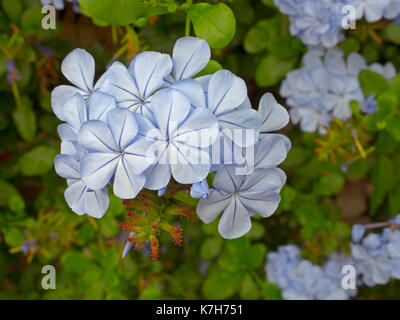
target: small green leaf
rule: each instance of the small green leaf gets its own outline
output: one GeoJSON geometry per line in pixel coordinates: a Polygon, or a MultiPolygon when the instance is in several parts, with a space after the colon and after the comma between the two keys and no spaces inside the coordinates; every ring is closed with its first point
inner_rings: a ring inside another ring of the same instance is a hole
{"type": "Polygon", "coordinates": [[[31,141],[35,138],[36,130],[36,116],[31,106],[30,101],[26,98],[21,99],[21,107],[14,110],[13,114],[13,118],[18,131],[22,138],[27,141],[31,141]]]}
{"type": "Polygon", "coordinates": [[[64,253],[61,258],[61,262],[64,267],[66,271],[75,274],[81,274],[90,271],[94,271],[98,270],[98,267],[84,254],[80,252],[74,251],[69,251],[65,253],[64,253]]]}
{"type": "Polygon", "coordinates": [[[268,41],[272,38],[277,36],[279,32],[279,19],[275,17],[275,18],[266,19],[258,21],[254,26],[250,28],[250,29],[246,35],[244,41],[244,47],[246,52],[254,54],[262,51],[266,49],[268,44],[268,41]]]}
{"type": "Polygon", "coordinates": [[[370,96],[368,95],[374,94],[378,96],[385,91],[390,89],[389,83],[388,80],[381,75],[375,72],[368,70],[362,70],[359,74],[359,78],[360,84],[365,95],[366,96],[370,96]]]}
{"type": "Polygon", "coordinates": [[[21,17],[21,29],[24,34],[25,35],[29,35],[34,33],[38,31],[37,30],[41,28],[41,24],[43,16],[41,12],[42,7],[37,5],[32,5],[34,6],[29,6],[23,13],[21,17]]]}
{"type": "Polygon", "coordinates": [[[23,8],[22,5],[22,1],[8,0],[2,0],[2,5],[4,10],[7,15],[14,23],[18,23],[23,8]]]}
{"type": "Polygon", "coordinates": [[[281,290],[279,287],[272,283],[266,282],[263,286],[263,290],[264,298],[267,300],[282,300],[281,291],[281,290]]]}
{"type": "Polygon", "coordinates": [[[19,192],[13,185],[8,182],[4,180],[0,179],[0,206],[7,206],[9,203],[9,199],[16,195],[16,196],[20,196],[19,192]]]}
{"type": "Polygon", "coordinates": [[[8,228],[3,231],[4,233],[4,239],[8,246],[11,247],[16,247],[21,245],[24,241],[24,236],[21,230],[17,228],[8,228]]]}
{"type": "Polygon", "coordinates": [[[327,173],[329,174],[322,175],[318,182],[314,185],[314,187],[313,192],[316,194],[326,196],[330,196],[336,194],[343,188],[345,181],[344,177],[341,174],[337,173],[327,173]]]}
{"type": "Polygon", "coordinates": [[[53,163],[54,159],[58,152],[54,148],[47,146],[38,146],[33,149],[22,155],[18,162],[21,171],[23,175],[30,176],[41,175],[47,172],[53,167],[53,163]]]}
{"type": "Polygon", "coordinates": [[[227,5],[220,3],[214,5],[206,3],[198,3],[191,6],[188,10],[188,14],[192,22],[196,36],[206,40],[212,48],[221,48],[226,46],[233,39],[236,28],[236,22],[235,17],[231,9],[227,5]]]}
{"type": "Polygon", "coordinates": [[[257,285],[254,281],[249,274],[246,274],[243,279],[241,287],[239,292],[242,299],[254,300],[259,298],[259,291],[257,285]]]}
{"type": "Polygon", "coordinates": [[[157,285],[151,285],[147,287],[141,292],[141,293],[138,299],[141,300],[160,300],[161,298],[161,292],[157,285]]]}
{"type": "Polygon", "coordinates": [[[222,299],[226,299],[232,296],[237,290],[241,276],[239,273],[219,272],[212,272],[206,279],[203,284],[202,290],[207,299],[218,300],[222,299]]]}
{"type": "Polygon", "coordinates": [[[222,238],[218,237],[214,237],[210,238],[207,238],[203,243],[200,250],[200,255],[203,259],[208,260],[209,260],[217,256],[221,249],[222,244],[223,242],[222,238]]]}
{"type": "Polygon", "coordinates": [[[260,86],[265,87],[271,86],[276,84],[283,78],[284,78],[287,73],[294,68],[297,59],[285,60],[275,56],[271,55],[266,55],[261,61],[257,68],[255,76],[256,83],[260,86]]]}

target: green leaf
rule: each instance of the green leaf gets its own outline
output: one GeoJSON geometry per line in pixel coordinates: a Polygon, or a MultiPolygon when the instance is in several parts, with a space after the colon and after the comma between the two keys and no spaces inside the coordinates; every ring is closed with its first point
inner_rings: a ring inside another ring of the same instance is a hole
{"type": "Polygon", "coordinates": [[[35,138],[36,130],[36,116],[34,112],[28,99],[24,97],[21,101],[21,107],[14,110],[13,113],[13,118],[18,131],[22,138],[27,141],[31,141],[35,138]]]}
{"type": "Polygon", "coordinates": [[[300,39],[294,37],[288,36],[282,36],[275,38],[270,38],[267,44],[267,48],[270,54],[274,55],[287,60],[297,56],[304,50],[304,46],[300,39]]]}
{"type": "Polygon", "coordinates": [[[281,289],[276,285],[272,283],[266,282],[263,286],[263,290],[264,298],[267,300],[282,300],[281,291],[281,289]]]}
{"type": "Polygon", "coordinates": [[[330,196],[336,194],[343,188],[345,181],[344,177],[341,174],[337,173],[330,173],[322,175],[318,182],[314,185],[313,192],[316,194],[326,196],[330,196]]]}
{"type": "Polygon", "coordinates": [[[350,164],[346,173],[346,178],[350,180],[358,180],[364,177],[368,172],[370,168],[370,162],[369,158],[365,158],[365,159],[362,158],[355,161],[350,164]]]}
{"type": "Polygon", "coordinates": [[[94,0],[79,0],[82,13],[100,21],[102,24],[106,23],[118,26],[125,26],[134,23],[138,18],[151,16],[155,15],[164,14],[168,12],[167,8],[153,7],[147,4],[142,0],[100,0],[102,1],[94,0]]]}
{"type": "Polygon", "coordinates": [[[17,228],[8,228],[3,231],[4,233],[4,239],[8,246],[11,247],[16,247],[21,245],[24,241],[24,236],[21,230],[17,228]]]}
{"type": "Polygon", "coordinates": [[[66,271],[75,274],[81,274],[90,271],[94,271],[98,270],[98,267],[84,254],[80,252],[74,251],[69,251],[65,253],[64,253],[61,258],[61,262],[64,267],[66,271]]]}
{"type": "Polygon", "coordinates": [[[29,35],[34,33],[38,31],[37,30],[41,28],[41,24],[43,16],[41,12],[42,7],[37,5],[33,5],[35,6],[29,6],[23,13],[21,19],[21,29],[24,34],[25,35],[29,35]]]}
{"type": "Polygon", "coordinates": [[[226,46],[234,38],[236,27],[236,22],[235,17],[231,9],[227,5],[220,3],[214,5],[206,3],[198,3],[191,6],[188,10],[188,14],[192,22],[196,36],[205,39],[212,48],[221,48],[226,46]]]}
{"type": "Polygon", "coordinates": [[[221,249],[223,241],[221,237],[213,237],[211,238],[207,238],[203,243],[200,249],[200,255],[203,259],[208,260],[209,260],[217,256],[221,249]]]}
{"type": "Polygon", "coordinates": [[[377,160],[373,168],[372,173],[371,180],[374,186],[374,191],[372,197],[371,196],[370,211],[371,213],[375,213],[378,208],[382,203],[385,197],[385,196],[392,186],[393,181],[395,177],[395,172],[394,167],[392,162],[389,158],[384,156],[380,156],[377,160]]]}
{"type": "Polygon", "coordinates": [[[359,74],[359,81],[365,96],[370,96],[368,95],[374,94],[378,96],[385,91],[390,89],[389,83],[388,80],[381,75],[375,72],[368,70],[362,70],[359,74]]]}
{"type": "Polygon", "coordinates": [[[22,1],[8,0],[2,0],[2,5],[5,12],[12,22],[17,23],[19,22],[19,19],[23,8],[22,7],[22,1]]]}
{"type": "Polygon", "coordinates": [[[119,229],[117,221],[112,215],[106,215],[101,219],[99,220],[100,230],[101,234],[105,237],[112,237],[118,233],[119,229]]]}
{"type": "Polygon", "coordinates": [[[271,86],[276,84],[283,78],[284,78],[287,73],[294,68],[297,59],[285,60],[275,56],[271,55],[266,55],[261,61],[257,68],[255,76],[256,83],[260,86],[264,87],[271,86]]]}
{"type": "Polygon", "coordinates": [[[240,297],[243,299],[254,300],[259,298],[259,291],[257,285],[248,273],[244,277],[240,290],[240,297]]]}
{"type": "Polygon", "coordinates": [[[146,287],[140,295],[138,299],[141,300],[160,300],[161,298],[161,292],[159,288],[155,285],[151,285],[147,287],[146,287]]]}
{"type": "Polygon", "coordinates": [[[400,45],[400,26],[397,24],[393,22],[390,22],[383,30],[383,37],[384,39],[392,42],[398,45],[400,45]]]}
{"type": "Polygon", "coordinates": [[[41,175],[47,172],[53,167],[53,163],[54,159],[57,154],[57,150],[51,147],[47,146],[38,146],[33,149],[22,155],[18,162],[18,164],[23,175],[30,176],[41,175]]]}
{"type": "Polygon", "coordinates": [[[253,269],[260,267],[263,263],[265,259],[266,248],[264,244],[260,243],[257,243],[249,248],[247,252],[247,264],[248,268],[253,269]]]}
{"type": "Polygon", "coordinates": [[[215,300],[226,299],[232,296],[237,290],[238,286],[241,276],[239,273],[219,272],[212,272],[206,279],[203,284],[202,290],[207,299],[211,299],[215,300]]]}
{"type": "Polygon", "coordinates": [[[213,74],[217,71],[222,69],[222,66],[216,61],[211,59],[202,71],[197,74],[196,77],[198,77],[206,75],[213,74]]]}
{"type": "Polygon", "coordinates": [[[11,184],[4,180],[0,179],[0,206],[8,206],[9,202],[9,199],[13,197],[14,196],[20,196],[19,191],[11,184]]]}
{"type": "Polygon", "coordinates": [[[23,198],[19,195],[17,194],[15,195],[14,195],[10,198],[8,203],[10,210],[16,213],[23,213],[25,209],[25,202],[23,198]]]}
{"type": "Polygon", "coordinates": [[[400,117],[396,117],[390,120],[389,120],[387,125],[386,130],[395,138],[397,142],[400,142],[400,117]]]}
{"type": "Polygon", "coordinates": [[[246,52],[254,54],[262,51],[266,49],[268,44],[268,41],[272,38],[277,36],[279,32],[279,19],[275,17],[273,18],[258,21],[254,26],[250,28],[250,29],[246,35],[244,41],[244,47],[246,52]]]}

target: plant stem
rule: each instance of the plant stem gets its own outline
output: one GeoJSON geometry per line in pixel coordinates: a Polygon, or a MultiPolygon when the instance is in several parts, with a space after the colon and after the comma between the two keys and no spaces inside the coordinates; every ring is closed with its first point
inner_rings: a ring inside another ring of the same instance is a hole
{"type": "MultiPolygon", "coordinates": [[[[186,13],[186,17],[185,30],[185,37],[186,37],[190,36],[191,26],[190,18],[189,17],[188,13],[186,13]]],[[[187,5],[187,9],[185,10],[188,10],[192,4],[192,0],[187,0],[186,5],[187,5]]]]}

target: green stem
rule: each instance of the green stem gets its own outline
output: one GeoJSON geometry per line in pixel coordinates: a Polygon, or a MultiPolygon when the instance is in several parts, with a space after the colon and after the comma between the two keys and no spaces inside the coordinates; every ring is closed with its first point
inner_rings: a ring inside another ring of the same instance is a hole
{"type": "MultiPolygon", "coordinates": [[[[186,37],[190,36],[191,26],[190,18],[189,17],[188,13],[186,13],[185,31],[185,35],[186,37]]],[[[186,1],[187,9],[185,10],[189,9],[192,4],[192,0],[188,0],[186,1]]]]}
{"type": "Polygon", "coordinates": [[[21,98],[20,95],[17,84],[14,82],[11,87],[12,87],[12,91],[16,104],[16,105],[18,109],[22,108],[21,98]]]}

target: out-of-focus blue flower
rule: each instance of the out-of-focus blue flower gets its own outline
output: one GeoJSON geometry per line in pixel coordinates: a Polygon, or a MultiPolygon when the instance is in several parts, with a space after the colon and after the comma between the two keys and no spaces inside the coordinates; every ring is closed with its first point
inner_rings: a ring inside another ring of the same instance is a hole
{"type": "Polygon", "coordinates": [[[52,91],[51,100],[53,111],[59,119],[64,121],[62,114],[62,110],[65,103],[76,94],[81,94],[85,101],[88,102],[92,93],[98,90],[103,83],[106,77],[106,74],[101,77],[94,86],[95,64],[94,58],[86,51],[82,49],[75,49],[65,57],[61,66],[61,70],[65,77],[76,86],[62,85],[58,86],[52,91]]]}
{"type": "Polygon", "coordinates": [[[263,217],[268,217],[274,213],[278,206],[280,201],[280,197],[279,193],[286,180],[286,176],[283,171],[277,168],[263,169],[254,170],[253,173],[247,176],[243,175],[237,175],[236,171],[238,167],[234,165],[222,166],[217,172],[212,185],[216,188],[212,190],[209,199],[200,199],[197,208],[197,214],[203,222],[208,223],[214,221],[221,212],[223,212],[218,227],[219,233],[225,238],[230,239],[237,238],[247,233],[251,227],[251,216],[258,214],[263,217]]]}
{"type": "Polygon", "coordinates": [[[40,0],[42,5],[44,6],[47,5],[52,5],[58,10],[63,10],[65,6],[64,5],[64,0],[40,0]]]}
{"type": "Polygon", "coordinates": [[[36,239],[32,238],[31,239],[24,241],[21,246],[21,251],[25,254],[27,254],[32,250],[38,249],[39,245],[36,239]]]}
{"type": "Polygon", "coordinates": [[[71,209],[76,213],[80,215],[85,213],[96,218],[101,218],[105,213],[109,204],[108,189],[105,187],[96,191],[90,189],[85,185],[80,176],[80,165],[78,161],[71,156],[63,154],[56,156],[54,162],[56,171],[58,175],[66,179],[69,187],[65,190],[64,195],[66,200],[71,209]]]}
{"type": "Polygon", "coordinates": [[[346,120],[352,116],[350,105],[350,101],[357,101],[362,106],[364,98],[359,82],[358,77],[360,71],[368,67],[363,57],[355,53],[351,53],[345,61],[343,52],[337,48],[333,48],[326,51],[318,49],[311,49],[303,58],[304,67],[293,71],[289,72],[282,84],[280,94],[287,99],[288,106],[291,107],[290,111],[291,121],[295,124],[300,124],[300,130],[307,132],[313,132],[317,130],[321,133],[325,133],[325,128],[328,127],[332,117],[342,120],[346,120]]]}
{"type": "Polygon", "coordinates": [[[99,190],[103,188],[113,179],[113,186],[114,194],[123,199],[127,199],[134,198],[144,186],[145,179],[143,171],[147,169],[151,163],[151,159],[148,158],[147,151],[151,142],[138,135],[139,129],[137,122],[143,121],[138,119],[140,115],[135,114],[126,109],[117,108],[111,111],[107,115],[107,123],[97,120],[86,121],[79,131],[78,136],[78,143],[89,152],[83,156],[80,162],[80,175],[85,185],[94,190],[99,190]]]}
{"type": "Polygon", "coordinates": [[[160,197],[164,195],[167,190],[167,187],[162,187],[164,188],[160,188],[157,192],[158,196],[160,197]]]}
{"type": "Polygon", "coordinates": [[[372,94],[366,98],[361,106],[361,112],[365,114],[372,114],[376,112],[377,112],[378,108],[377,107],[377,103],[376,99],[375,94],[372,94]]]}
{"type": "Polygon", "coordinates": [[[364,17],[369,22],[374,22],[378,21],[382,19],[384,14],[387,10],[389,5],[390,5],[392,0],[348,0],[348,4],[353,6],[356,10],[356,19],[359,20],[364,17]]]}
{"type": "Polygon", "coordinates": [[[346,3],[344,0],[321,0],[317,1],[311,0],[274,0],[275,4],[282,13],[289,15],[290,23],[290,31],[292,35],[300,38],[306,45],[313,46],[323,45],[328,48],[333,47],[344,38],[341,32],[341,22],[342,18],[341,11],[342,6],[346,3]]]}
{"type": "Polygon", "coordinates": [[[149,108],[150,112],[154,115],[154,123],[149,121],[141,123],[147,128],[143,134],[146,140],[152,142],[151,151],[155,153],[155,162],[145,171],[146,179],[146,183],[145,187],[153,190],[157,190],[166,186],[172,175],[177,182],[185,184],[191,184],[202,181],[209,173],[211,166],[211,162],[208,147],[213,144],[218,135],[219,129],[218,123],[216,119],[208,109],[204,108],[193,109],[189,100],[186,95],[177,90],[170,88],[158,91],[152,98],[152,102],[149,108]]]}
{"type": "Polygon", "coordinates": [[[328,263],[322,267],[313,264],[309,261],[302,259],[300,251],[298,247],[294,245],[280,246],[277,252],[271,252],[267,254],[267,261],[265,267],[268,281],[275,284],[281,288],[283,298],[290,300],[344,300],[355,294],[356,290],[344,290],[341,286],[341,282],[343,275],[341,272],[342,266],[353,263],[350,259],[336,255],[332,255],[328,263]]]}
{"type": "Polygon", "coordinates": [[[351,249],[352,255],[357,265],[357,270],[362,276],[363,282],[368,286],[373,286],[377,284],[387,284],[390,278],[389,259],[385,244],[387,236],[383,233],[382,235],[372,233],[363,239],[362,244],[351,244],[351,249]]]}
{"type": "Polygon", "coordinates": [[[353,225],[351,233],[353,243],[354,242],[359,242],[362,238],[363,237],[365,232],[365,228],[364,226],[359,224],[354,224],[356,225],[353,225]]]}
{"type": "Polygon", "coordinates": [[[206,179],[203,180],[203,181],[193,184],[190,190],[190,194],[192,198],[194,198],[198,199],[203,198],[208,199],[210,196],[210,190],[206,179]]]}
{"type": "Polygon", "coordinates": [[[8,59],[6,60],[7,70],[7,80],[10,86],[11,85],[12,85],[19,81],[21,79],[21,75],[19,73],[15,63],[14,60],[10,59],[8,59]]]}
{"type": "Polygon", "coordinates": [[[391,82],[396,75],[396,70],[394,66],[391,62],[388,62],[384,65],[378,63],[374,63],[370,65],[368,69],[377,73],[381,75],[391,82]]]}

